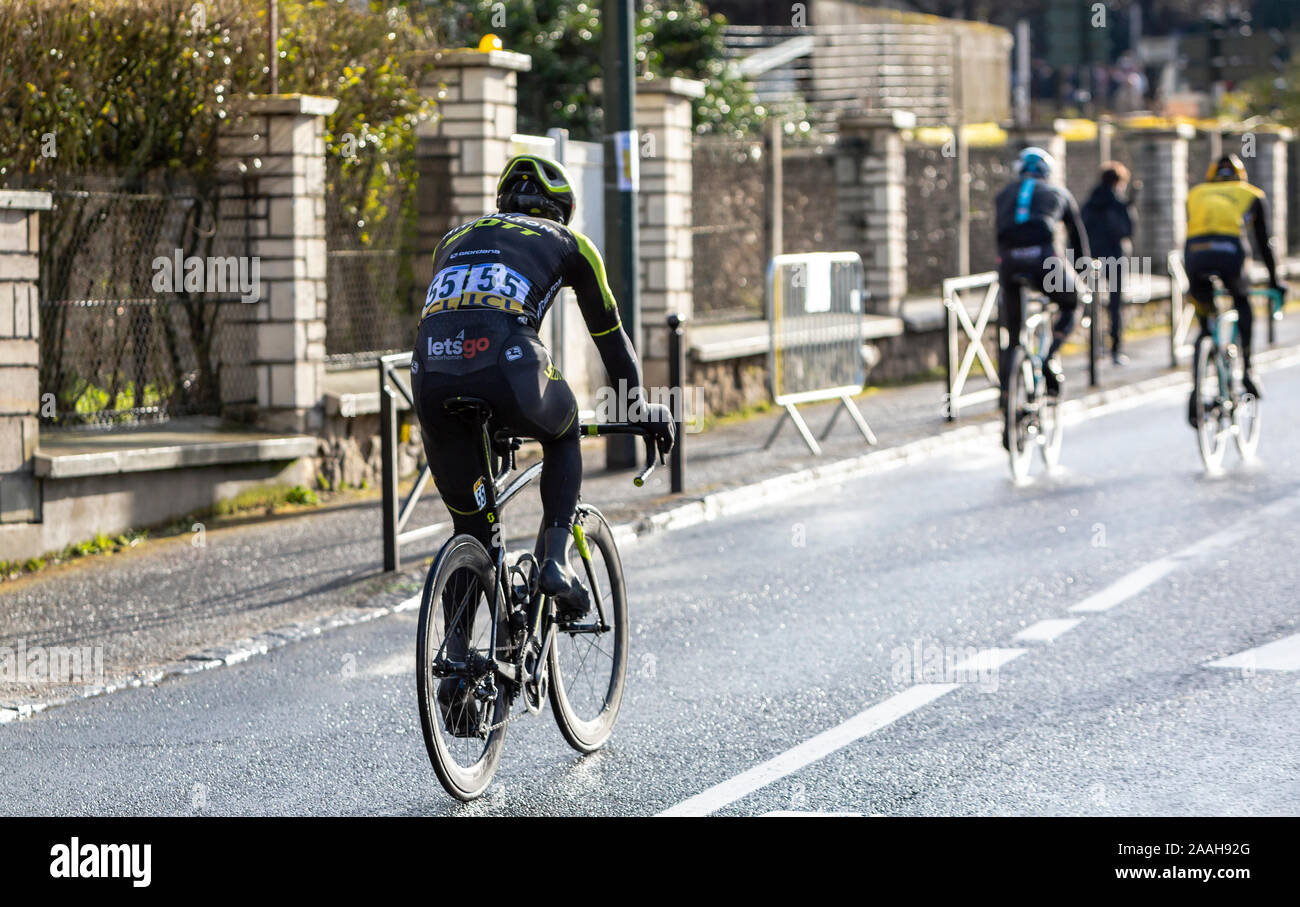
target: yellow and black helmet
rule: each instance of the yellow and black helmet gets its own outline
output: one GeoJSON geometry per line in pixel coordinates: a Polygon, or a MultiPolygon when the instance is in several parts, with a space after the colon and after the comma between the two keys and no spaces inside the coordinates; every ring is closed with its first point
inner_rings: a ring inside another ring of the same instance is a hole
{"type": "Polygon", "coordinates": [[[1235,154],[1230,153],[1222,156],[1210,165],[1206,177],[1206,182],[1223,181],[1240,181],[1244,182],[1248,179],[1246,169],[1240,158],[1235,154]]]}
{"type": "Polygon", "coordinates": [[[572,181],[561,164],[539,155],[521,154],[511,158],[507,163],[497,185],[497,207],[501,212],[537,215],[566,224],[571,220],[576,206],[576,199],[572,181]]]}

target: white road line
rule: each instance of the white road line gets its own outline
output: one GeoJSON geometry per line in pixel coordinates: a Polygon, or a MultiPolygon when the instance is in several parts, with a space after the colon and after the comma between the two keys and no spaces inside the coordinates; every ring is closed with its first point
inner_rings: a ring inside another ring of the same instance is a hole
{"type": "Polygon", "coordinates": [[[1026,653],[1027,649],[1015,648],[988,648],[979,650],[976,654],[961,661],[954,665],[954,675],[959,677],[967,673],[995,670],[1026,653]]]}
{"type": "Polygon", "coordinates": [[[1091,613],[1105,611],[1137,595],[1185,563],[1206,554],[1227,549],[1235,542],[1249,538],[1251,527],[1256,523],[1288,513],[1300,505],[1300,494],[1293,494],[1251,512],[1235,523],[1177,552],[1148,563],[1123,576],[1116,582],[1070,607],[1069,611],[1076,613],[1091,613]]]}
{"type": "MultiPolygon", "coordinates": [[[[927,683],[915,685],[871,707],[833,728],[821,733],[799,745],[728,780],[720,783],[660,813],[664,817],[705,816],[783,777],[787,776],[880,729],[958,688],[958,683],[927,683]]],[[[954,673],[995,669],[1024,653],[1024,649],[995,649],[985,649],[954,666],[954,673]]]]}
{"type": "Polygon", "coordinates": [[[1013,635],[1013,641],[1028,642],[1051,642],[1084,621],[1082,618],[1064,618],[1060,619],[1043,619],[1013,635]]]}
{"type": "Polygon", "coordinates": [[[741,774],[714,786],[660,813],[663,817],[707,815],[782,777],[786,776],[867,735],[956,689],[958,685],[954,683],[915,685],[871,707],[833,728],[741,774]]]}
{"type": "Polygon", "coordinates": [[[1294,634],[1248,650],[1207,663],[1206,667],[1253,670],[1300,671],[1300,634],[1294,634]]]}

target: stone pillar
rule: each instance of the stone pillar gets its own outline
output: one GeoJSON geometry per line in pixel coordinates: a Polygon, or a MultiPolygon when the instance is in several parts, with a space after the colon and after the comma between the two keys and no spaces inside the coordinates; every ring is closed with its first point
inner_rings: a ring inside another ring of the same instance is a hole
{"type": "Polygon", "coordinates": [[[897,315],[907,288],[907,225],[904,146],[901,131],[910,115],[896,113],[851,114],[840,118],[835,167],[839,199],[836,229],[840,246],[861,255],[864,267],[866,288],[871,294],[870,310],[883,314],[897,315]]]}
{"type": "Polygon", "coordinates": [[[1066,186],[1067,158],[1067,142],[1061,121],[1054,121],[1050,124],[1030,125],[1008,129],[1008,135],[1010,148],[1015,156],[1026,147],[1039,147],[1049,152],[1057,162],[1057,170],[1050,181],[1061,186],[1066,186]]]}
{"type": "Polygon", "coordinates": [[[1274,253],[1279,261],[1286,256],[1288,244],[1288,146],[1293,137],[1291,130],[1284,127],[1264,127],[1236,138],[1231,142],[1225,138],[1225,149],[1234,144],[1247,169],[1250,182],[1266,192],[1266,204],[1270,219],[1269,228],[1274,241],[1274,253]]]}
{"type": "Polygon", "coordinates": [[[1130,133],[1128,143],[1133,157],[1132,172],[1134,178],[1143,180],[1144,186],[1138,201],[1138,221],[1135,232],[1134,255],[1140,258],[1150,257],[1152,273],[1164,274],[1167,270],[1167,256],[1170,251],[1182,249],[1186,235],[1186,206],[1188,186],[1188,165],[1189,141],[1196,133],[1191,125],[1181,125],[1173,129],[1139,130],[1130,133]]]}
{"type": "Polygon", "coordinates": [[[249,365],[256,374],[258,423],[276,431],[313,432],[320,426],[325,352],[326,275],[324,118],[337,109],[337,99],[300,95],[275,95],[248,99],[217,141],[222,171],[230,180],[229,190],[250,192],[246,213],[250,238],[249,255],[259,260],[261,287],[253,321],[249,365]]]}
{"type": "Polygon", "coordinates": [[[636,344],[642,358],[647,386],[668,386],[667,314],[692,315],[693,294],[692,271],[692,100],[704,96],[705,82],[674,77],[637,81],[635,117],[641,140],[639,211],[641,309],[643,337],[636,344]]]}
{"type": "Polygon", "coordinates": [[[0,523],[29,523],[41,520],[41,486],[32,471],[32,458],[38,444],[39,382],[39,211],[51,209],[51,197],[47,192],[19,191],[0,191],[0,523]]]}
{"type": "Polygon", "coordinates": [[[531,69],[531,57],[517,52],[497,50],[483,52],[470,47],[441,52],[436,68],[420,91],[437,100],[437,117],[417,126],[417,153],[419,176],[417,194],[418,226],[414,291],[422,301],[432,274],[432,255],[438,242],[453,225],[495,210],[496,183],[510,155],[511,139],[516,132],[517,116],[516,103],[518,73],[531,69]]]}

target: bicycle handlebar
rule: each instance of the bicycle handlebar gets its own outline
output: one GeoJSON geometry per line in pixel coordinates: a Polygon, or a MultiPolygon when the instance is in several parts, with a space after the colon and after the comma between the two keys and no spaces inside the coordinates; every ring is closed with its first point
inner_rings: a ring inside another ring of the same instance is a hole
{"type": "MultiPolygon", "coordinates": [[[[656,467],[656,446],[653,432],[645,425],[640,423],[620,422],[594,423],[580,425],[581,435],[589,437],[632,434],[641,436],[644,441],[647,465],[633,480],[634,485],[641,488],[656,467]]],[[[660,452],[660,463],[664,460],[662,452],[660,452]]]]}

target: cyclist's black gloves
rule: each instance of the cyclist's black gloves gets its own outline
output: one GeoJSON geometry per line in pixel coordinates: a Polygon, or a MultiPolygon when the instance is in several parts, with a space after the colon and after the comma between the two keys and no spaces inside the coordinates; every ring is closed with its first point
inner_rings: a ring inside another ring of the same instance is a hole
{"type": "Polygon", "coordinates": [[[638,402],[631,410],[634,417],[630,420],[645,425],[652,430],[657,448],[661,455],[666,456],[672,449],[675,443],[675,427],[671,410],[663,404],[638,402]]]}

